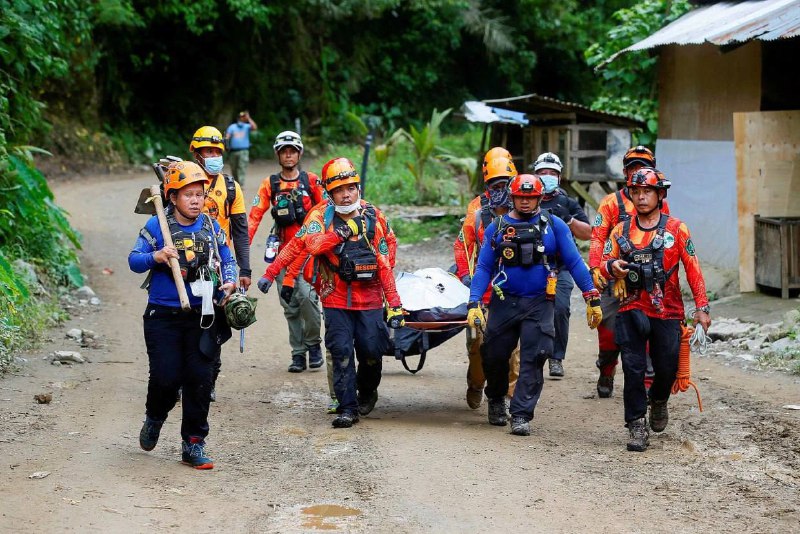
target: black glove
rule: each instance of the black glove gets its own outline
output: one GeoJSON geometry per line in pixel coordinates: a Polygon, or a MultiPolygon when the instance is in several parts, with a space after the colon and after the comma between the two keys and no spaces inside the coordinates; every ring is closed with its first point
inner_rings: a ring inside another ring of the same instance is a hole
{"type": "Polygon", "coordinates": [[[293,294],[294,290],[294,286],[283,285],[280,292],[280,297],[286,304],[290,304],[293,294]]]}
{"type": "Polygon", "coordinates": [[[467,274],[462,277],[461,276],[461,280],[462,284],[469,288],[471,284],[471,276],[468,274],[467,274]]]}
{"type": "Polygon", "coordinates": [[[559,218],[567,224],[568,224],[572,221],[573,217],[565,206],[558,204],[548,209],[555,216],[559,218]]]}
{"type": "Polygon", "coordinates": [[[281,289],[281,297],[286,304],[289,304],[292,300],[292,296],[294,293],[294,287],[285,285],[281,289]]]}
{"type": "Polygon", "coordinates": [[[263,276],[258,281],[257,285],[260,291],[265,294],[269,291],[274,281],[270,280],[265,276],[263,276]]]}

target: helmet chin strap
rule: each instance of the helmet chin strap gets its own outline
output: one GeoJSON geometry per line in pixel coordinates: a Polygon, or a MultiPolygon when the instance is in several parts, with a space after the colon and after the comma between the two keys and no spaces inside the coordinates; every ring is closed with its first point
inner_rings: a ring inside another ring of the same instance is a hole
{"type": "Polygon", "coordinates": [[[522,212],[519,210],[515,208],[515,211],[519,214],[522,219],[529,219],[533,217],[538,214],[540,211],[540,209],[538,205],[535,209],[529,212],[522,212]]]}

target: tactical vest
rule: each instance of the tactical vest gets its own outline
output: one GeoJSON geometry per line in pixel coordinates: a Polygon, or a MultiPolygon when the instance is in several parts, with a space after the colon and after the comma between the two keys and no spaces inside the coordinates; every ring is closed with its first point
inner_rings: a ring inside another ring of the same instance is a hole
{"type": "MultiPolygon", "coordinates": [[[[338,259],[337,273],[342,280],[348,283],[370,281],[377,277],[378,267],[377,257],[372,245],[375,233],[374,219],[371,224],[365,210],[365,214],[354,218],[356,224],[361,225],[363,220],[366,219],[367,227],[366,233],[362,234],[355,240],[348,239],[335,248],[334,252],[338,259]]],[[[346,221],[337,216],[333,216],[333,230],[347,225],[346,221]]],[[[374,207],[371,214],[374,218],[374,207]]]]}
{"type": "Polygon", "coordinates": [[[665,243],[664,233],[669,216],[662,213],[656,229],[656,235],[647,247],[636,248],[630,238],[631,217],[624,221],[622,232],[616,239],[619,246],[621,259],[628,262],[627,268],[629,272],[625,279],[627,289],[631,292],[642,288],[650,294],[657,284],[663,289],[667,279],[677,270],[677,264],[668,271],[664,271],[663,259],[665,243]]]}
{"type": "Polygon", "coordinates": [[[549,222],[547,216],[542,212],[537,223],[526,222],[509,224],[503,217],[497,217],[497,230],[491,242],[493,247],[498,251],[499,260],[502,265],[510,267],[518,266],[523,267],[530,267],[536,265],[547,265],[549,258],[544,254],[545,248],[543,236],[549,222]],[[497,244],[497,235],[502,235],[502,240],[497,244]]]}
{"type": "Polygon", "coordinates": [[[297,187],[288,189],[281,189],[281,184],[285,182],[279,173],[270,176],[271,203],[273,207],[271,213],[276,225],[280,228],[302,223],[312,206],[312,200],[310,196],[311,189],[308,176],[305,171],[301,171],[297,179],[297,187]]]}

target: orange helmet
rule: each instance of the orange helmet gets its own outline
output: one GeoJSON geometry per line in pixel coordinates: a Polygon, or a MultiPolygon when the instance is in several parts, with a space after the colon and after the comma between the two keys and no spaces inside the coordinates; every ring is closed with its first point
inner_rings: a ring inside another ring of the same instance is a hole
{"type": "Polygon", "coordinates": [[[544,187],[542,181],[536,176],[529,174],[521,174],[514,177],[509,184],[510,194],[512,196],[533,197],[542,197],[544,187]]]}
{"type": "Polygon", "coordinates": [[[215,147],[225,151],[225,147],[222,133],[216,128],[212,126],[201,126],[194,134],[190,142],[189,149],[192,153],[198,149],[204,147],[215,147]]]}
{"type": "Polygon", "coordinates": [[[512,178],[518,174],[514,164],[510,159],[503,157],[496,157],[488,162],[483,171],[484,182],[486,183],[495,178],[512,178]]]}
{"type": "Polygon", "coordinates": [[[666,178],[662,172],[652,167],[643,167],[631,175],[628,186],[631,187],[653,187],[653,188],[666,190],[670,188],[671,184],[666,178]]]}
{"type": "Polygon", "coordinates": [[[509,151],[502,147],[493,147],[486,153],[484,158],[482,167],[483,167],[484,172],[487,167],[488,163],[493,159],[500,157],[505,158],[509,160],[513,160],[512,156],[509,151]]]}
{"type": "Polygon", "coordinates": [[[168,198],[170,191],[177,191],[186,186],[193,183],[200,182],[205,183],[207,179],[206,175],[202,168],[196,163],[188,161],[178,161],[170,164],[165,174],[164,183],[164,195],[168,198]]]}
{"type": "Polygon", "coordinates": [[[631,163],[640,162],[646,166],[651,167],[655,167],[656,163],[655,157],[652,151],[643,145],[640,145],[629,148],[623,157],[623,167],[628,167],[631,163]]]}
{"type": "Polygon", "coordinates": [[[353,163],[347,158],[341,157],[332,159],[325,164],[322,169],[322,177],[325,188],[329,192],[340,186],[348,184],[356,184],[360,183],[360,177],[353,163]]]}

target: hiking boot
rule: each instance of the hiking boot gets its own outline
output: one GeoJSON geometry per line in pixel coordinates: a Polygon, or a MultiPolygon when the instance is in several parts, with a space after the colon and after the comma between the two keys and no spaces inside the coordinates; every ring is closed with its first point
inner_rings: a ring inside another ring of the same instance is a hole
{"type": "Polygon", "coordinates": [[[481,406],[483,398],[483,388],[475,389],[469,387],[466,391],[466,401],[469,407],[474,410],[479,408],[481,406]]]}
{"type": "Polygon", "coordinates": [[[614,375],[603,375],[601,374],[597,382],[597,393],[600,398],[610,398],[612,395],[614,387],[614,375]]]}
{"type": "Polygon", "coordinates": [[[205,443],[203,439],[193,435],[188,442],[182,441],[182,462],[195,468],[196,469],[213,469],[213,460],[206,456],[204,448],[205,448],[205,443]]]}
{"type": "Polygon", "coordinates": [[[327,413],[330,414],[334,414],[338,413],[339,409],[339,402],[337,398],[333,397],[331,397],[329,403],[327,407],[327,413]]]}
{"type": "Polygon", "coordinates": [[[308,356],[309,358],[309,368],[314,369],[320,368],[324,365],[324,361],[323,354],[319,343],[309,348],[308,356]]]}
{"type": "Polygon", "coordinates": [[[517,416],[513,416],[511,422],[511,434],[521,436],[530,436],[530,424],[525,418],[517,416]]]}
{"type": "Polygon", "coordinates": [[[350,428],[355,424],[359,422],[359,416],[357,413],[345,412],[338,415],[332,422],[332,426],[335,428],[350,428]]]}
{"type": "Polygon", "coordinates": [[[157,421],[146,417],[143,425],[140,431],[139,442],[142,449],[146,451],[150,451],[154,449],[160,436],[160,431],[164,421],[157,421]]]}
{"type": "Polygon", "coordinates": [[[664,431],[668,423],[668,399],[666,400],[650,400],[650,427],[653,431],[658,433],[664,431]]]}
{"type": "Polygon", "coordinates": [[[358,399],[359,407],[359,411],[360,415],[365,416],[369,414],[373,410],[378,399],[378,393],[375,389],[371,394],[367,395],[359,395],[358,399]]]}
{"type": "Polygon", "coordinates": [[[648,431],[646,418],[643,417],[635,420],[628,423],[629,435],[629,440],[627,444],[627,451],[645,452],[649,444],[649,431],[648,431]]]}
{"type": "Polygon", "coordinates": [[[305,354],[298,354],[292,356],[292,363],[288,368],[288,372],[293,373],[298,373],[306,370],[306,358],[305,354]]]}
{"type": "Polygon", "coordinates": [[[549,376],[552,378],[564,378],[564,371],[562,361],[550,358],[549,361],[549,376]]]}
{"type": "Polygon", "coordinates": [[[505,426],[507,423],[506,405],[504,397],[499,399],[489,399],[488,408],[488,420],[490,424],[497,426],[505,426]]]}

